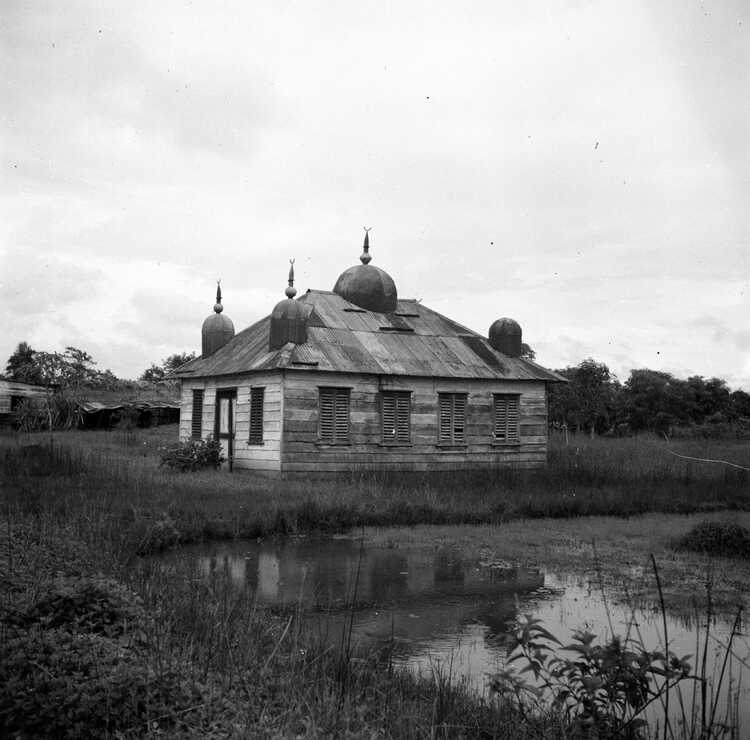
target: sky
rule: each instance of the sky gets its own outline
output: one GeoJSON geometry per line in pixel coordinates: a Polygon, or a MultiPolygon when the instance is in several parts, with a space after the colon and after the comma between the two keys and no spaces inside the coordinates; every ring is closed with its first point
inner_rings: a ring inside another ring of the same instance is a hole
{"type": "Polygon", "coordinates": [[[214,302],[216,279],[221,279],[225,310],[238,331],[265,316],[284,295],[289,258],[295,258],[296,288],[330,290],[343,269],[358,263],[364,227],[370,227],[371,262],[394,277],[400,298],[413,298],[483,334],[499,316],[515,317],[542,365],[561,369],[593,356],[625,381],[632,367],[726,379],[731,388],[750,388],[750,5],[743,0],[574,0],[458,2],[378,1],[99,2],[3,0],[0,23],[0,364],[22,340],[46,352],[77,346],[120,377],[133,378],[174,352],[200,351],[200,329],[214,302]]]}

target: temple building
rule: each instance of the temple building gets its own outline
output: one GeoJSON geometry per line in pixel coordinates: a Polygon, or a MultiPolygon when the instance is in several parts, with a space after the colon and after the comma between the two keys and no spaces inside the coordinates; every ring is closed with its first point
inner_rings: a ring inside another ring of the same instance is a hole
{"type": "Polygon", "coordinates": [[[230,468],[281,474],[334,473],[347,471],[422,470],[440,471],[511,466],[529,468],[545,465],[547,444],[547,385],[565,379],[522,357],[522,328],[513,319],[501,318],[492,323],[486,338],[412,299],[399,299],[394,279],[371,263],[367,231],[360,263],[341,273],[332,291],[310,290],[296,298],[293,261],[284,298],[267,316],[235,335],[233,322],[224,313],[219,289],[213,314],[202,325],[202,356],[180,367],[175,374],[182,382],[180,439],[218,437],[230,468]]]}

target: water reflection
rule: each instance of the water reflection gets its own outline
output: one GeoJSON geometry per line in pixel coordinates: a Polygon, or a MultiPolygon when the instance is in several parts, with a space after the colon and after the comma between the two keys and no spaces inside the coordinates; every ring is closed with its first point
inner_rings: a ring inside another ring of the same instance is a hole
{"type": "MultiPolygon", "coordinates": [[[[486,689],[487,677],[506,657],[505,642],[510,626],[521,613],[537,615],[564,644],[570,641],[573,630],[586,628],[605,640],[611,623],[615,633],[640,638],[649,649],[661,648],[662,616],[655,611],[629,609],[626,605],[606,604],[599,590],[573,576],[563,576],[494,563],[465,562],[453,548],[361,548],[358,542],[348,539],[319,540],[304,539],[280,542],[213,544],[184,548],[163,558],[176,569],[197,569],[201,577],[211,579],[220,575],[260,604],[300,606],[311,628],[335,638],[352,617],[354,641],[365,647],[391,646],[396,660],[416,671],[431,672],[438,665],[482,694],[486,689]]],[[[669,618],[670,649],[679,655],[695,654],[696,629],[669,618]]],[[[734,669],[744,670],[742,712],[750,713],[750,673],[735,659],[734,669]]],[[[750,665],[750,645],[744,633],[735,643],[736,657],[750,665]]],[[[719,641],[709,661],[709,673],[720,671],[723,654],[719,641]]],[[[726,643],[730,630],[729,624],[717,622],[712,628],[716,640],[726,643]]],[[[747,726],[750,718],[743,715],[742,726],[747,726]]]]}
{"type": "Polygon", "coordinates": [[[535,590],[544,585],[544,577],[540,571],[510,567],[467,566],[454,551],[447,549],[426,550],[422,549],[405,550],[372,548],[362,549],[352,540],[314,541],[303,540],[283,543],[236,543],[186,548],[166,556],[166,560],[194,560],[201,575],[209,577],[221,570],[239,590],[250,590],[261,603],[288,604],[302,603],[309,609],[334,609],[354,600],[358,606],[377,605],[382,608],[411,603],[415,604],[450,601],[453,597],[462,602],[468,597],[491,597],[535,590]]]}

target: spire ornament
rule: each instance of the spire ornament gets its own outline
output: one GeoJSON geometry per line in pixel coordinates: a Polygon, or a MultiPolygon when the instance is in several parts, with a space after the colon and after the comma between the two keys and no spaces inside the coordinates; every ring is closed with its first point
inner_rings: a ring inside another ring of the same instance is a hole
{"type": "Polygon", "coordinates": [[[220,314],[223,310],[222,301],[222,297],[220,285],[220,278],[217,282],[216,302],[214,308],[215,313],[220,314]]]}
{"type": "Polygon", "coordinates": [[[293,266],[296,259],[289,259],[290,267],[288,279],[288,286],[285,290],[285,294],[287,298],[292,299],[296,296],[297,292],[296,288],[294,286],[294,270],[293,266]]]}
{"type": "Polygon", "coordinates": [[[371,227],[364,227],[365,234],[363,246],[363,252],[360,257],[360,261],[365,265],[370,264],[368,263],[373,259],[369,253],[369,232],[371,229],[371,227]]]}

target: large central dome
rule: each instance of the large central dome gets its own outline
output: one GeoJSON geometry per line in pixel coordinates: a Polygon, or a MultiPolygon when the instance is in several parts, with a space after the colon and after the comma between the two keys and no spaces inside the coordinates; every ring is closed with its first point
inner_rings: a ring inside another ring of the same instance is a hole
{"type": "Polygon", "coordinates": [[[366,230],[362,255],[359,257],[362,264],[351,267],[343,272],[334,285],[333,292],[357,306],[372,311],[382,313],[393,313],[397,307],[397,291],[393,279],[384,271],[379,268],[369,264],[372,258],[369,253],[369,235],[366,230]]]}

